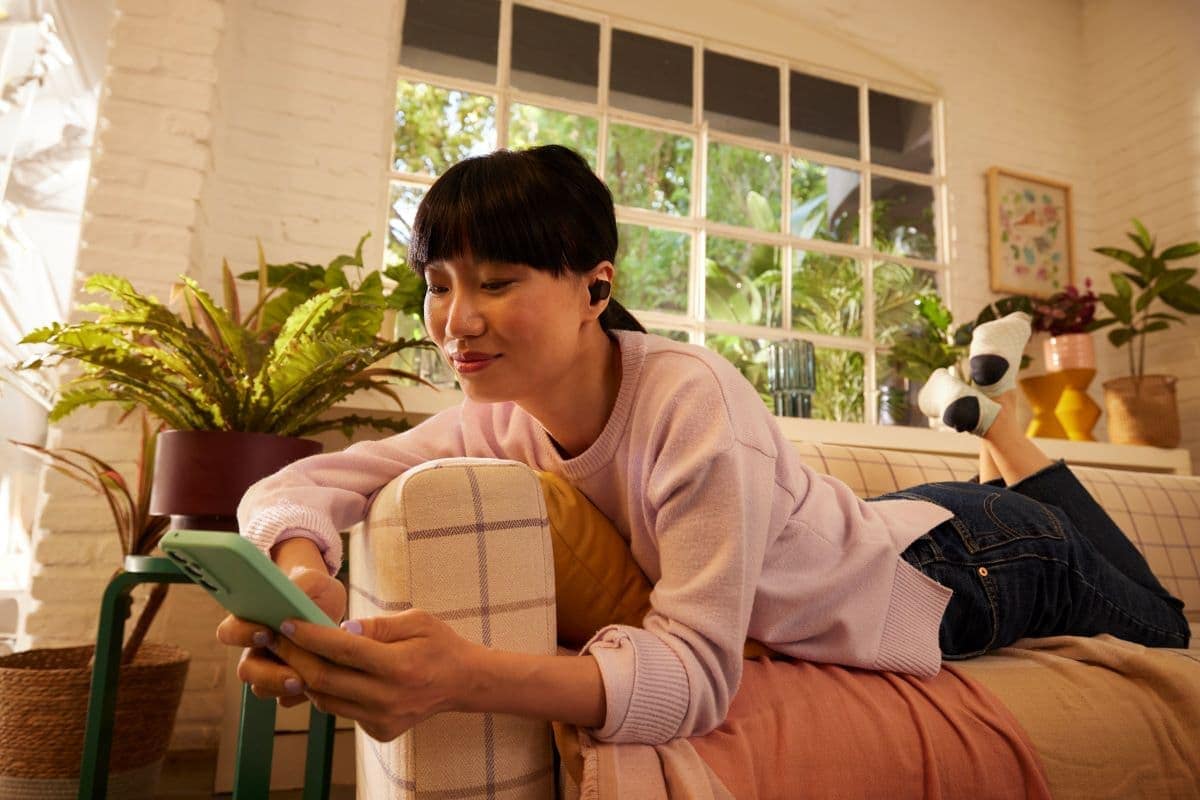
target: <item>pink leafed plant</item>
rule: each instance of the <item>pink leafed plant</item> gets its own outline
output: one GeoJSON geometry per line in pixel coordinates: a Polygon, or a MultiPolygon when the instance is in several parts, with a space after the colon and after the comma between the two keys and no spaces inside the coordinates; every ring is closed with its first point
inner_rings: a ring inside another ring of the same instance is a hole
{"type": "Polygon", "coordinates": [[[1069,285],[1046,300],[1034,300],[1033,305],[1034,316],[1033,325],[1034,330],[1047,332],[1052,336],[1087,332],[1095,315],[1098,298],[1092,290],[1092,282],[1089,277],[1084,283],[1084,292],[1073,285],[1069,285]]]}

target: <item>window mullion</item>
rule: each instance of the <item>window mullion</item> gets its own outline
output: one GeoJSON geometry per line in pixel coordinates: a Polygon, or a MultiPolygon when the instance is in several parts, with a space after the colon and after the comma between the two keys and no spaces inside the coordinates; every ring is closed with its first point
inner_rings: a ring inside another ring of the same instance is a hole
{"type": "Polygon", "coordinates": [[[689,270],[689,316],[700,324],[693,332],[691,342],[704,345],[706,312],[705,263],[707,243],[707,158],[708,136],[707,126],[703,122],[703,41],[693,47],[693,90],[692,95],[693,121],[696,131],[696,146],[693,159],[692,179],[693,193],[691,205],[691,216],[698,222],[698,231],[692,241],[691,263],[689,270]]]}
{"type": "Polygon", "coordinates": [[[508,134],[511,99],[510,92],[513,4],[512,0],[501,0],[501,15],[499,33],[499,49],[497,63],[497,84],[493,89],[497,97],[496,143],[498,148],[508,147],[508,134]]]}
{"type": "Polygon", "coordinates": [[[611,38],[612,28],[609,20],[606,16],[600,26],[598,93],[598,104],[599,108],[597,138],[597,173],[602,180],[607,180],[607,159],[610,79],[611,71],[611,38]]]}

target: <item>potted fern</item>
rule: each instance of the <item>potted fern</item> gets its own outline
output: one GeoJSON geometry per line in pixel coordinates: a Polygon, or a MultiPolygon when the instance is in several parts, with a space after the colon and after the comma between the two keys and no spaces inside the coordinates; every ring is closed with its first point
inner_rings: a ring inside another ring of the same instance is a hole
{"type": "Polygon", "coordinates": [[[1134,231],[1126,234],[1140,252],[1111,247],[1095,248],[1096,252],[1118,261],[1127,268],[1110,273],[1114,293],[1101,293],[1100,300],[1111,316],[1093,321],[1089,330],[1115,325],[1106,335],[1115,348],[1128,347],[1129,375],[1108,380],[1103,384],[1110,440],[1118,443],[1145,444],[1174,448],[1181,440],[1180,422],[1175,390],[1175,375],[1145,374],[1146,337],[1184,322],[1182,317],[1155,309],[1156,300],[1183,314],[1200,314],[1200,288],[1190,282],[1198,270],[1190,267],[1169,268],[1168,263],[1200,254],[1200,241],[1180,243],[1158,251],[1156,241],[1139,220],[1133,219],[1134,231]]]}
{"type": "Polygon", "coordinates": [[[227,262],[222,267],[224,306],[220,305],[193,280],[184,275],[176,289],[172,310],[119,276],[94,275],[84,284],[87,292],[108,295],[108,302],[82,305],[96,318],[69,324],[57,323],[30,333],[22,343],[43,346],[47,351],[17,366],[19,370],[42,369],[64,363],[82,370],[61,386],[49,420],[58,421],[80,407],[104,403],[144,408],[168,426],[159,438],[150,512],[171,516],[171,527],[236,530],[235,510],[248,485],[294,460],[319,452],[321,443],[305,437],[337,429],[347,436],[363,425],[386,431],[405,431],[407,423],[385,417],[348,414],[327,418],[334,406],[356,392],[378,392],[401,406],[395,380],[420,380],[415,374],[380,363],[405,349],[426,346],[417,339],[388,340],[379,335],[386,313],[406,300],[399,288],[387,291],[377,270],[356,281],[347,268],[363,272],[362,237],[353,254],[340,255],[327,264],[267,264],[260,245],[258,270],[249,274],[257,281],[257,301],[245,315],[240,310],[236,281],[227,262]],[[313,275],[313,268],[320,271],[321,280],[284,280],[313,275]]]}

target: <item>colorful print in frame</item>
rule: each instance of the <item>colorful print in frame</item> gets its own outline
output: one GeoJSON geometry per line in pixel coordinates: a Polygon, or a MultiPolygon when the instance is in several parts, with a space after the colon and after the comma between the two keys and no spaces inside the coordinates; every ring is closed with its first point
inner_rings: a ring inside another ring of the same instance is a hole
{"type": "Polygon", "coordinates": [[[990,283],[993,291],[1045,298],[1073,283],[1074,269],[1070,185],[992,167],[987,174],[990,244],[990,283]]]}

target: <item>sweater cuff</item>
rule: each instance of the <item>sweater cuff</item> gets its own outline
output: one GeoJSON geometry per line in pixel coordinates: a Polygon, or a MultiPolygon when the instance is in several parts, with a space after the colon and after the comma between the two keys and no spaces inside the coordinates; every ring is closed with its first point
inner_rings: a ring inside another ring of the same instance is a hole
{"type": "Polygon", "coordinates": [[[342,560],[342,545],[341,538],[329,519],[314,510],[288,501],[284,501],[264,509],[254,516],[241,534],[250,541],[269,558],[272,547],[279,541],[300,536],[310,539],[318,546],[331,575],[336,575],[340,569],[342,560]]]}
{"type": "Polygon", "coordinates": [[[898,558],[888,613],[885,620],[874,669],[907,673],[923,677],[930,677],[937,674],[941,665],[941,653],[938,635],[942,618],[953,591],[930,578],[902,558],[898,558]]]}
{"type": "Polygon", "coordinates": [[[640,628],[613,625],[602,629],[584,646],[582,652],[592,655],[599,665],[606,694],[606,718],[604,726],[592,735],[600,741],[658,744],[676,737],[689,707],[690,693],[688,676],[679,657],[657,636],[640,628]]]}

